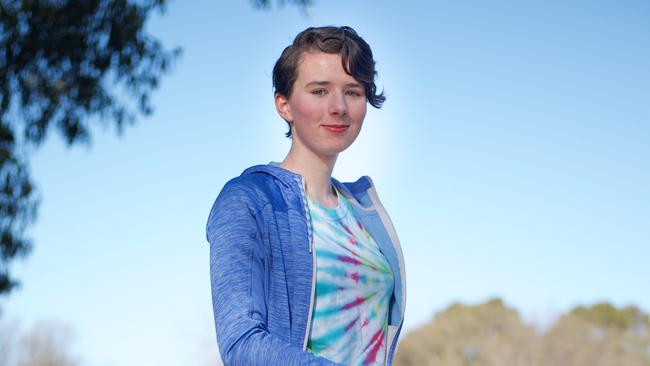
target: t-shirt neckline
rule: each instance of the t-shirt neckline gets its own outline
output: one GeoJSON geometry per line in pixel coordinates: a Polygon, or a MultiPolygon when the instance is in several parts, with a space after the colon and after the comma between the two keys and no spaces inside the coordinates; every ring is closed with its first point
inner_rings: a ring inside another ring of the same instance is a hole
{"type": "Polygon", "coordinates": [[[345,199],[343,194],[341,194],[334,184],[331,185],[334,189],[337,199],[337,207],[329,208],[317,202],[307,195],[309,205],[315,208],[323,213],[323,217],[329,220],[339,220],[345,217],[347,213],[346,206],[344,202],[345,199]]]}

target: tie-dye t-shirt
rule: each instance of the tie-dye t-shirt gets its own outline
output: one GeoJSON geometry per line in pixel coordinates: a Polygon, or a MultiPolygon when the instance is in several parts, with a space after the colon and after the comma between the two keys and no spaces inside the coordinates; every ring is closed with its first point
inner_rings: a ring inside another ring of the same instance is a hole
{"type": "Polygon", "coordinates": [[[389,303],[393,290],[394,282],[392,270],[375,241],[355,216],[351,206],[345,197],[337,192],[339,205],[335,208],[327,208],[308,198],[313,230],[313,241],[316,254],[316,289],[311,332],[308,342],[308,348],[315,354],[346,365],[383,365],[386,357],[386,337],[389,303]]]}

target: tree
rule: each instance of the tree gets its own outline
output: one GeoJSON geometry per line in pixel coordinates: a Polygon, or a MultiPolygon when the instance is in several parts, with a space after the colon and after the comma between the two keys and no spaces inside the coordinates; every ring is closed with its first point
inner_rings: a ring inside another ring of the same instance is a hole
{"type": "Polygon", "coordinates": [[[37,323],[33,327],[21,340],[21,351],[18,357],[17,366],[75,366],[80,364],[78,359],[71,354],[70,347],[72,343],[73,337],[72,331],[66,326],[59,323],[49,322],[47,323],[37,323]]]}
{"type": "Polygon", "coordinates": [[[401,366],[424,365],[468,366],[472,365],[493,366],[529,366],[533,358],[536,333],[533,327],[524,324],[516,311],[506,306],[497,298],[483,304],[471,305],[454,304],[435,316],[431,322],[420,328],[408,333],[400,342],[395,358],[395,364],[401,366]]]}
{"type": "MultiPolygon", "coordinates": [[[[137,114],[149,115],[152,111],[149,96],[180,52],[178,48],[171,51],[164,50],[160,42],[145,31],[146,21],[153,12],[165,10],[166,0],[0,0],[0,295],[7,294],[19,283],[10,276],[11,260],[28,255],[31,247],[30,241],[25,235],[25,228],[35,220],[39,198],[29,175],[27,153],[27,147],[38,147],[53,128],[60,133],[68,145],[90,143],[92,123],[114,123],[120,133],[126,123],[133,123],[137,114]]],[[[281,6],[288,2],[308,13],[313,0],[277,0],[277,4],[281,6]]],[[[273,0],[251,0],[254,7],[269,9],[273,0]]]]}
{"type": "MultiPolygon", "coordinates": [[[[284,6],[286,2],[288,2],[304,10],[305,10],[312,6],[315,0],[278,0],[277,2],[279,6],[284,6]]],[[[258,8],[266,9],[270,7],[272,3],[272,0],[252,0],[253,5],[258,8]]]]}
{"type": "Polygon", "coordinates": [[[543,366],[552,365],[575,366],[650,366],[650,316],[634,306],[619,308],[607,303],[596,304],[590,307],[577,307],[559,318],[557,322],[543,334],[523,323],[515,311],[506,307],[498,298],[479,305],[470,306],[455,304],[435,316],[431,322],[406,334],[399,344],[394,363],[399,366],[418,365],[478,366],[504,365],[509,366],[543,366]]]}
{"type": "Polygon", "coordinates": [[[10,275],[9,266],[13,259],[28,254],[31,242],[24,236],[25,228],[35,219],[38,199],[29,176],[26,154],[27,147],[38,147],[53,129],[58,131],[69,145],[90,142],[91,124],[100,122],[114,124],[120,133],[125,124],[134,122],[136,114],[149,115],[152,110],[149,100],[150,93],[158,86],[161,75],[168,71],[179,50],[165,51],[160,42],[145,31],[146,20],[155,11],[165,11],[165,0],[0,0],[0,294],[7,293],[18,284],[10,275]]]}
{"type": "Polygon", "coordinates": [[[76,366],[81,364],[78,357],[74,356],[71,350],[73,345],[74,335],[70,327],[58,321],[37,321],[28,332],[22,332],[16,320],[8,322],[4,319],[0,324],[0,366],[76,366]]]}
{"type": "Polygon", "coordinates": [[[555,365],[578,366],[582,365],[605,366],[613,365],[622,366],[645,366],[650,365],[650,318],[636,307],[631,306],[619,309],[607,303],[602,303],[587,307],[577,307],[567,314],[561,317],[551,329],[543,335],[540,346],[539,355],[536,365],[555,365]]]}

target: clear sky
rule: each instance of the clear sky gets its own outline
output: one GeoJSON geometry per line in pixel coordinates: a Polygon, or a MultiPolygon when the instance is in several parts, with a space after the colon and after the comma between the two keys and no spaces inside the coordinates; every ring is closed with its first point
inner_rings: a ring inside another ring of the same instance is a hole
{"type": "Polygon", "coordinates": [[[318,0],[307,17],[293,7],[260,12],[243,0],[171,1],[167,14],[153,18],[149,29],[169,47],[182,46],[183,55],[153,97],[155,112],[118,136],[113,129],[96,126],[92,147],[67,149],[57,135],[31,156],[31,171],[42,197],[38,220],[30,230],[35,245],[32,254],[12,267],[24,286],[2,302],[5,319],[17,319],[25,330],[37,321],[53,319],[69,325],[76,335],[75,351],[87,365],[206,365],[215,348],[208,270],[208,249],[204,228],[209,210],[222,185],[250,165],[282,160],[288,149],[284,122],[277,116],[272,101],[271,68],[284,47],[304,28],[315,25],[351,25],[371,44],[387,100],[381,111],[370,108],[360,138],[340,156],[333,175],[341,180],[355,180],[361,175],[371,175],[395,225],[404,251],[408,281],[407,330],[417,327],[454,301],[477,303],[497,295],[521,312],[525,319],[542,325],[576,305],[606,300],[618,305],[634,304],[650,312],[650,41],[650,1],[436,1],[318,0]]]}

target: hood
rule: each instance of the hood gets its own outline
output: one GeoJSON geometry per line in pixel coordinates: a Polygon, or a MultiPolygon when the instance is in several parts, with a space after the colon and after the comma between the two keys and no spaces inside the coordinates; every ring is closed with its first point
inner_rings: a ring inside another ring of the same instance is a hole
{"type": "MultiPolygon", "coordinates": [[[[269,174],[288,187],[295,187],[294,184],[297,184],[300,188],[303,176],[283,168],[282,168],[278,162],[272,161],[267,164],[262,164],[249,167],[242,172],[242,176],[255,173],[262,173],[269,174]]],[[[367,197],[367,191],[374,185],[368,176],[363,176],[355,182],[340,182],[332,177],[331,182],[348,198],[358,202],[363,201],[362,207],[368,205],[362,197],[367,197]]]]}
{"type": "Polygon", "coordinates": [[[279,163],[273,161],[268,164],[263,164],[252,166],[244,170],[241,174],[241,176],[257,173],[262,173],[269,174],[288,187],[292,187],[295,181],[300,184],[302,177],[301,175],[280,167],[279,163]]]}

